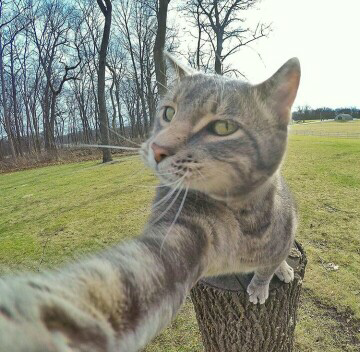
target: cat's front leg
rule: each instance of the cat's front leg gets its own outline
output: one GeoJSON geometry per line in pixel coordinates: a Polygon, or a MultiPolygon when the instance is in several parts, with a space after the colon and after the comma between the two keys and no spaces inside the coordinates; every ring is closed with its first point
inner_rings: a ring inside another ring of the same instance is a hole
{"type": "Polygon", "coordinates": [[[279,266],[264,268],[255,271],[254,275],[247,289],[249,296],[249,300],[255,304],[259,303],[263,305],[268,297],[269,293],[269,284],[274,274],[282,281],[286,283],[290,283],[294,278],[294,273],[293,268],[289,266],[285,260],[279,266]]]}
{"type": "Polygon", "coordinates": [[[290,283],[294,278],[294,271],[292,267],[288,265],[286,261],[284,260],[275,272],[275,275],[282,281],[286,283],[290,283]]]}
{"type": "Polygon", "coordinates": [[[251,303],[258,304],[256,303],[264,304],[269,295],[269,285],[272,278],[278,266],[273,266],[271,267],[263,268],[256,270],[252,279],[250,283],[247,288],[247,291],[249,295],[249,299],[251,303]]]}

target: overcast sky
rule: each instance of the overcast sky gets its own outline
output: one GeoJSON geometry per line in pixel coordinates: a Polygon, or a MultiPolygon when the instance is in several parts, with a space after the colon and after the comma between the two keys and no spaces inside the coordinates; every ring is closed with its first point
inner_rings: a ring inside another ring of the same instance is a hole
{"type": "Polygon", "coordinates": [[[231,59],[235,67],[245,73],[251,82],[257,83],[265,79],[274,72],[287,60],[292,57],[297,56],[300,60],[302,68],[302,78],[299,91],[295,105],[309,105],[313,107],[320,107],[325,106],[334,107],[355,106],[360,107],[360,0],[345,0],[341,1],[329,0],[263,0],[257,5],[258,9],[247,12],[252,23],[257,21],[272,22],[273,31],[268,38],[261,39],[251,47],[255,50],[245,48],[236,58],[231,59]],[[263,57],[261,62],[256,51],[263,57]]]}

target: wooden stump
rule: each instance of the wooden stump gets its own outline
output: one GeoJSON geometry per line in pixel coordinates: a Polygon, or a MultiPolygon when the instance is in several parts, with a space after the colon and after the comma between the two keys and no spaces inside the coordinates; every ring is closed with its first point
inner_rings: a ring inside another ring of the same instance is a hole
{"type": "Polygon", "coordinates": [[[237,274],[201,279],[191,292],[191,296],[195,309],[197,319],[206,352],[293,352],[294,334],[299,298],[307,260],[305,253],[300,244],[296,243],[287,260],[288,264],[293,267],[295,275],[294,281],[289,284],[285,284],[275,277],[271,280],[269,298],[264,305],[255,305],[250,302],[246,290],[253,274],[237,274]]]}

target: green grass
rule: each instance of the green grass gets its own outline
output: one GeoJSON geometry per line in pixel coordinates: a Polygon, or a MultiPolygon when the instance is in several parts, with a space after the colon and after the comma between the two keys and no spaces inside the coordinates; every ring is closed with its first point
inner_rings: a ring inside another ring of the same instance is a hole
{"type": "MultiPolygon", "coordinates": [[[[291,136],[284,166],[284,173],[298,201],[300,220],[297,238],[305,247],[309,259],[304,284],[304,293],[299,311],[299,317],[296,332],[296,351],[303,352],[317,351],[338,352],[347,351],[354,352],[358,350],[360,303],[360,140],[326,138],[322,137],[291,136]],[[336,272],[327,269],[328,262],[340,266],[336,272]]],[[[119,163],[108,165],[98,165],[95,161],[49,167],[0,175],[0,270],[4,272],[19,269],[36,270],[40,267],[50,267],[63,261],[111,244],[139,233],[150,210],[150,202],[154,192],[155,178],[144,169],[135,157],[119,163]]],[[[163,351],[198,352],[203,350],[191,303],[188,299],[176,320],[146,348],[147,352],[163,351]]],[[[311,129],[319,124],[311,124],[311,129]]],[[[351,125],[347,123],[339,126],[351,125]]]]}
{"type": "Polygon", "coordinates": [[[295,124],[293,125],[298,124],[309,123],[313,122],[317,122],[320,120],[303,120],[293,121],[292,119],[291,124],[295,124]]]}
{"type": "Polygon", "coordinates": [[[155,178],[140,163],[137,156],[120,163],[101,165],[94,161],[48,167],[0,175],[0,270],[15,269],[38,269],[39,265],[48,266],[61,262],[66,258],[82,254],[132,236],[139,233],[145,223],[154,189],[155,178]],[[149,185],[144,187],[138,185],[149,185]]]}
{"type": "Polygon", "coordinates": [[[290,125],[290,130],[299,131],[312,131],[325,132],[325,133],[329,132],[334,133],[332,132],[347,133],[360,133],[360,120],[355,120],[351,121],[344,122],[338,121],[316,121],[316,123],[294,124],[290,125]]]}

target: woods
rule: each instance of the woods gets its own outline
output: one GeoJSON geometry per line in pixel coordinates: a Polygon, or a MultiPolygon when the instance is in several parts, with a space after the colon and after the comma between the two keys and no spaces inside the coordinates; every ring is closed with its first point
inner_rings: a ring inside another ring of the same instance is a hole
{"type": "MultiPolygon", "coordinates": [[[[270,25],[259,24],[254,28],[245,26],[246,11],[254,6],[259,1],[233,0],[192,0],[185,3],[174,0],[111,0],[77,0],[73,2],[62,0],[47,0],[36,2],[29,0],[0,0],[0,160],[15,161],[20,158],[43,154],[56,159],[57,151],[65,145],[90,144],[117,144],[125,142],[120,136],[140,141],[145,139],[150,131],[158,101],[167,91],[166,64],[163,55],[164,49],[174,53],[195,68],[220,74],[237,75],[238,71],[224,60],[251,42],[269,35],[270,25]],[[173,17],[183,17],[180,22],[168,21],[172,10],[173,17]]],[[[111,151],[107,148],[103,153],[103,162],[111,161],[111,151]]]]}

